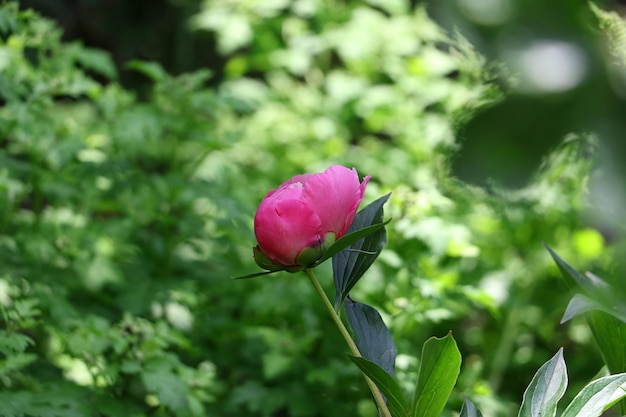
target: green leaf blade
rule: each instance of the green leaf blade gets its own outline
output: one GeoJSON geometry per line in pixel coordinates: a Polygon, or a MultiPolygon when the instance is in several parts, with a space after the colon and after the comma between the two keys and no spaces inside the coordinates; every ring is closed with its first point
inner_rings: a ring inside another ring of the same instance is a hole
{"type": "Polygon", "coordinates": [[[350,358],[367,377],[371,379],[385,397],[390,411],[393,417],[405,417],[409,415],[409,406],[400,388],[394,379],[383,369],[375,363],[364,358],[350,355],[350,358]]]}
{"type": "Polygon", "coordinates": [[[321,258],[314,263],[313,267],[318,265],[349,247],[355,242],[383,228],[388,222],[377,224],[346,234],[335,242],[324,254],[321,258]]]}
{"type": "Polygon", "coordinates": [[[622,399],[626,398],[626,373],[612,375],[593,381],[584,387],[566,408],[561,417],[597,417],[614,404],[622,399]]]}
{"type": "Polygon", "coordinates": [[[439,417],[453,389],[460,371],[461,355],[454,339],[450,333],[441,339],[433,337],[426,341],[423,348],[417,383],[412,403],[410,416],[415,417],[439,417]]]}
{"type": "Polygon", "coordinates": [[[626,315],[616,309],[607,308],[604,304],[598,302],[582,294],[575,294],[568,304],[568,305],[561,321],[562,324],[574,318],[587,312],[596,310],[605,312],[621,322],[626,323],[626,315]]]}
{"type": "Polygon", "coordinates": [[[531,381],[523,396],[522,404],[517,417],[555,417],[557,409],[557,404],[565,392],[568,381],[565,362],[563,358],[563,349],[561,348],[554,356],[539,369],[531,381]]]}
{"type": "Polygon", "coordinates": [[[626,324],[606,312],[596,310],[588,312],[588,322],[595,340],[600,348],[602,356],[611,374],[616,374],[626,372],[626,343],[623,342],[626,340],[626,324]]]}
{"type": "Polygon", "coordinates": [[[348,232],[353,233],[375,227],[373,231],[362,238],[355,240],[343,250],[333,255],[333,274],[336,288],[335,303],[335,308],[337,312],[350,291],[379,255],[386,244],[386,233],[383,220],[383,207],[391,194],[388,194],[379,198],[358,212],[348,232]]]}
{"type": "MultiPolygon", "coordinates": [[[[586,314],[587,321],[592,331],[594,338],[599,346],[604,360],[611,373],[616,374],[626,371],[626,333],[626,305],[622,291],[617,290],[592,273],[582,274],[569,265],[563,260],[546,245],[544,245],[554,259],[562,274],[567,280],[583,289],[584,293],[575,295],[569,304],[563,317],[562,322],[580,314],[586,314]]],[[[626,410],[625,404],[622,410],[626,410]]]]}
{"type": "Polygon", "coordinates": [[[586,291],[592,290],[592,286],[585,276],[572,267],[568,264],[553,251],[548,245],[544,244],[544,246],[551,256],[557,265],[563,276],[567,279],[571,280],[570,283],[575,283],[579,285],[586,291]]]}
{"type": "Polygon", "coordinates": [[[374,308],[365,304],[353,301],[348,297],[344,305],[344,310],[348,322],[353,332],[356,344],[363,357],[375,363],[392,376],[394,375],[396,353],[396,349],[390,333],[377,310],[374,308]]]}
{"type": "Polygon", "coordinates": [[[482,417],[481,413],[472,402],[465,397],[464,396],[464,401],[461,409],[459,417],[482,417]]]}
{"type": "Polygon", "coordinates": [[[589,273],[583,274],[571,266],[556,254],[551,248],[544,244],[544,246],[548,251],[557,265],[564,278],[570,282],[568,283],[577,285],[584,290],[585,293],[593,299],[597,301],[604,300],[608,300],[610,304],[614,304],[615,295],[608,284],[598,277],[589,273]]]}

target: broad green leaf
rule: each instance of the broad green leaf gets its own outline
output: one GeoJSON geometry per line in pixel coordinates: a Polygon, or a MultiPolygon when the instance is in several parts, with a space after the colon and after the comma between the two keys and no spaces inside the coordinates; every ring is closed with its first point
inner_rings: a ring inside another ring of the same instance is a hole
{"type": "Polygon", "coordinates": [[[391,414],[395,417],[408,417],[409,407],[408,403],[404,397],[401,389],[392,377],[383,369],[373,362],[362,357],[358,357],[350,355],[350,359],[354,362],[365,375],[371,379],[385,397],[391,414]]]}
{"type": "Polygon", "coordinates": [[[584,387],[566,408],[561,417],[595,417],[599,416],[607,409],[622,399],[626,398],[626,373],[612,375],[593,381],[584,387]]]}
{"type": "MultiPolygon", "coordinates": [[[[336,291],[334,306],[338,312],[349,292],[372,264],[385,246],[386,240],[386,230],[382,227],[361,239],[355,240],[347,247],[333,257],[333,273],[336,291]]],[[[375,225],[383,224],[383,207],[391,194],[387,194],[368,205],[357,214],[348,232],[354,232],[366,229],[375,225]]]]}
{"type": "Polygon", "coordinates": [[[344,305],[344,309],[347,320],[353,332],[356,344],[362,356],[378,365],[392,376],[394,375],[396,352],[395,346],[390,333],[377,310],[369,305],[353,301],[348,297],[344,305]]]}
{"type": "Polygon", "coordinates": [[[538,370],[529,385],[524,394],[522,404],[517,417],[554,417],[556,414],[557,404],[565,392],[568,380],[566,366],[561,348],[555,355],[538,370]]]}
{"type": "Polygon", "coordinates": [[[481,412],[477,409],[473,403],[465,397],[464,396],[464,400],[459,417],[482,417],[482,416],[481,412]]]}
{"type": "Polygon", "coordinates": [[[441,339],[433,337],[426,341],[423,347],[417,383],[412,403],[410,417],[439,417],[453,389],[460,371],[461,355],[454,339],[450,333],[441,339]]]}

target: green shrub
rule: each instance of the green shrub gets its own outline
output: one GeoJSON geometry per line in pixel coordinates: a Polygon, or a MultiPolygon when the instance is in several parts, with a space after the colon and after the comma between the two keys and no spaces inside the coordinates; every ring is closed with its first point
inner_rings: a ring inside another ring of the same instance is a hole
{"type": "Polygon", "coordinates": [[[461,182],[450,175],[450,159],[459,149],[456,131],[479,108],[503,94],[491,81],[491,68],[461,39],[449,39],[420,8],[359,5],[354,2],[299,2],[262,8],[241,1],[242,9],[225,9],[222,2],[207,2],[194,25],[220,31],[218,39],[227,60],[224,79],[214,88],[207,87],[211,74],[205,70],[173,77],[155,63],[134,61],[125,69],[142,73],[153,85],[145,100],[120,85],[109,54],[62,40],[56,24],[9,1],[0,7],[0,308],[0,413],[7,416],[269,416],[317,416],[374,415],[366,389],[303,276],[283,274],[253,281],[232,281],[228,277],[254,272],[252,223],[255,207],[267,191],[293,175],[341,163],[373,176],[366,199],[391,191],[387,248],[353,296],[382,309],[400,352],[397,374],[401,382],[414,381],[419,348],[428,337],[453,331],[465,360],[450,410],[459,410],[464,392],[489,416],[508,416],[538,367],[562,345],[570,346],[584,359],[567,359],[572,373],[590,378],[598,369],[588,333],[579,325],[557,327],[569,297],[540,241],[556,246],[564,257],[581,259],[580,264],[606,261],[602,236],[582,226],[578,216],[584,206],[585,184],[592,164],[587,152],[594,142],[584,135],[572,135],[546,159],[543,167],[526,187],[517,190],[477,188],[461,182]],[[254,36],[233,38],[232,28],[248,27],[254,36]],[[218,25],[219,16],[238,25],[218,25]]]}

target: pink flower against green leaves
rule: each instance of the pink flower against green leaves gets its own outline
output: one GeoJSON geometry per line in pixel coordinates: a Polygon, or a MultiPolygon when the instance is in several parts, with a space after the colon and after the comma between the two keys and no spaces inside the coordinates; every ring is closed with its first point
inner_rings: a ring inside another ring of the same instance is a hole
{"type": "Polygon", "coordinates": [[[322,173],[314,174],[304,174],[295,176],[267,194],[258,208],[254,221],[254,229],[258,244],[255,250],[255,258],[259,265],[267,269],[306,267],[321,257],[326,249],[346,233],[353,221],[370,177],[366,176],[360,183],[356,169],[351,169],[335,164],[322,173]]]}

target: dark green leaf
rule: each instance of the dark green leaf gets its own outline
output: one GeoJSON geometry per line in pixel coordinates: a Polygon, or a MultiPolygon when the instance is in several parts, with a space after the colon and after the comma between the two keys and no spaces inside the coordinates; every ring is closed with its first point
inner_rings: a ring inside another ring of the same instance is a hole
{"type": "Polygon", "coordinates": [[[373,362],[361,357],[357,357],[350,355],[351,360],[360,368],[362,372],[370,378],[386,398],[389,409],[393,417],[408,417],[409,407],[408,403],[404,397],[402,391],[396,382],[388,373],[373,362]]]}
{"type": "Polygon", "coordinates": [[[451,334],[441,338],[433,337],[426,341],[423,348],[417,383],[412,403],[411,412],[411,417],[439,417],[453,389],[460,371],[461,356],[455,341],[451,334]]]}
{"type": "MultiPolygon", "coordinates": [[[[336,289],[334,308],[338,311],[349,292],[372,264],[384,247],[386,242],[386,230],[382,227],[362,239],[356,240],[344,250],[336,254],[333,258],[333,272],[336,289]]],[[[373,225],[383,224],[383,206],[389,198],[390,193],[374,201],[359,212],[356,216],[348,232],[364,230],[373,225]]]]}
{"type": "Polygon", "coordinates": [[[561,417],[598,417],[607,409],[620,400],[626,398],[626,373],[612,375],[593,381],[584,387],[566,408],[561,417]]]}
{"type": "Polygon", "coordinates": [[[464,400],[459,417],[482,417],[482,415],[472,402],[465,397],[464,396],[464,400]]]}
{"type": "Polygon", "coordinates": [[[524,394],[522,404],[518,416],[521,417],[546,417],[555,416],[558,402],[565,392],[568,383],[566,368],[561,348],[555,355],[538,370],[529,385],[524,394]]]}
{"type": "Polygon", "coordinates": [[[395,346],[390,333],[377,310],[374,308],[365,304],[353,301],[348,297],[344,305],[344,309],[348,323],[352,329],[357,346],[362,356],[378,365],[392,376],[394,375],[396,352],[395,346]]]}

